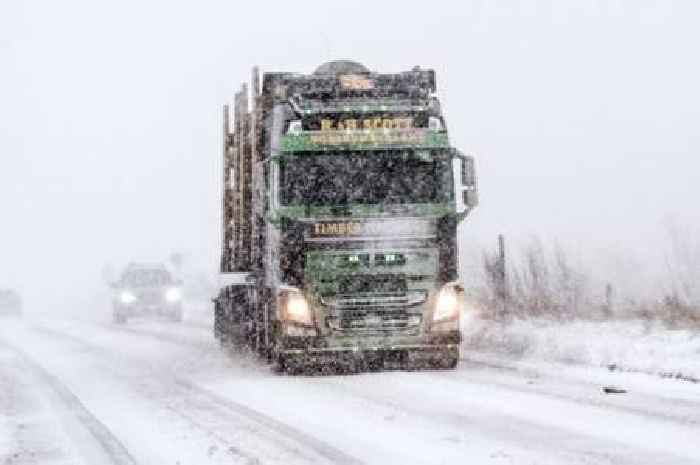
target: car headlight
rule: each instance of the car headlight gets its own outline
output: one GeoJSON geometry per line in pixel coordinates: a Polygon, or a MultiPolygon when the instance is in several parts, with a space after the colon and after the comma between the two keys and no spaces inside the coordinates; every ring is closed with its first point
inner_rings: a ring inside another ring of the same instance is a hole
{"type": "Polygon", "coordinates": [[[170,288],[165,292],[165,297],[167,301],[172,303],[181,300],[182,296],[181,290],[178,288],[170,288]]]}
{"type": "Polygon", "coordinates": [[[310,326],[312,325],[312,317],[310,308],[306,299],[300,290],[294,288],[290,288],[280,292],[280,308],[283,319],[289,321],[310,326]]]}
{"type": "Polygon", "coordinates": [[[126,304],[130,304],[136,301],[136,297],[132,292],[128,291],[122,291],[120,294],[119,298],[122,303],[126,304]]]}
{"type": "Polygon", "coordinates": [[[461,289],[457,286],[448,284],[441,289],[438,296],[433,317],[433,321],[440,321],[451,320],[457,318],[459,314],[459,307],[460,301],[459,294],[461,289]]]}

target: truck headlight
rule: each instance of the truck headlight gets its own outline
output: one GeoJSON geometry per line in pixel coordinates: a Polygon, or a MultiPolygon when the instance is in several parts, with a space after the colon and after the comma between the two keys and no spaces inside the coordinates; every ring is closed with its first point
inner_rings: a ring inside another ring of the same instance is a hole
{"type": "Polygon", "coordinates": [[[457,286],[448,284],[441,289],[438,296],[434,312],[433,319],[434,322],[456,319],[459,314],[459,305],[460,301],[459,296],[460,288],[457,286]]]}
{"type": "Polygon", "coordinates": [[[173,303],[178,301],[181,300],[182,296],[181,290],[178,288],[170,288],[165,292],[165,297],[167,301],[173,303]]]}
{"type": "Polygon", "coordinates": [[[294,288],[290,288],[280,292],[280,308],[283,319],[289,321],[310,326],[312,325],[312,318],[310,308],[307,301],[300,290],[294,288]]]}
{"type": "Polygon", "coordinates": [[[132,292],[128,291],[122,291],[120,294],[119,298],[122,303],[126,304],[130,304],[136,301],[136,297],[132,292]]]}

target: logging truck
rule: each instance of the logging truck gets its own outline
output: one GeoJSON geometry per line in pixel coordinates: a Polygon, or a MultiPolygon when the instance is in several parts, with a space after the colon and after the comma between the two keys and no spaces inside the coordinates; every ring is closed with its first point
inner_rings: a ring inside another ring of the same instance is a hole
{"type": "Polygon", "coordinates": [[[297,373],[314,366],[363,367],[413,367],[425,364],[451,369],[458,364],[461,339],[460,324],[464,289],[459,279],[457,227],[478,203],[474,158],[451,146],[437,93],[434,70],[417,68],[397,73],[377,73],[353,61],[333,61],[320,66],[311,75],[292,72],[266,72],[261,76],[254,67],[250,86],[244,84],[235,96],[233,108],[223,107],[222,231],[219,292],[214,301],[214,336],[224,345],[244,345],[268,359],[278,370],[297,373]]]}

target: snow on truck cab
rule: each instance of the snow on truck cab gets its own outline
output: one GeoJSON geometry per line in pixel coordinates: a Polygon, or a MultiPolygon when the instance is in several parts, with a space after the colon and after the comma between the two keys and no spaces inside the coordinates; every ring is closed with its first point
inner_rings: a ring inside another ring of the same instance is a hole
{"type": "Polygon", "coordinates": [[[120,324],[126,323],[128,317],[148,315],[159,315],[166,316],[175,321],[181,321],[183,312],[182,307],[182,283],[174,278],[163,264],[153,264],[131,263],[124,270],[119,280],[111,285],[114,291],[112,302],[113,314],[113,322],[120,324]]]}
{"type": "Polygon", "coordinates": [[[458,362],[461,339],[459,327],[463,290],[458,277],[457,226],[478,203],[473,158],[451,147],[436,91],[434,71],[417,68],[397,74],[378,74],[355,62],[339,61],[324,64],[311,75],[292,73],[264,73],[261,86],[258,71],[254,69],[249,93],[245,83],[235,97],[233,125],[226,106],[224,112],[223,215],[220,293],[215,300],[214,335],[223,343],[244,343],[268,358],[278,369],[296,372],[316,363],[359,366],[428,364],[453,368],[458,362]]]}

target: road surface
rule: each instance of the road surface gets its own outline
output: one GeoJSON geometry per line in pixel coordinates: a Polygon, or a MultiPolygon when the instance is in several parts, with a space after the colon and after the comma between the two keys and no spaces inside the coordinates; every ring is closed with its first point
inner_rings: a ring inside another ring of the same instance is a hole
{"type": "Polygon", "coordinates": [[[493,361],[468,351],[455,371],[388,372],[294,377],[276,374],[250,355],[224,352],[216,345],[206,324],[186,321],[182,324],[137,319],[122,327],[99,321],[15,320],[0,320],[0,465],[41,464],[170,464],[174,465],[233,464],[653,464],[675,465],[700,464],[700,385],[630,373],[609,373],[604,370],[493,361]],[[610,395],[600,389],[608,384],[624,388],[628,393],[610,395]]]}

